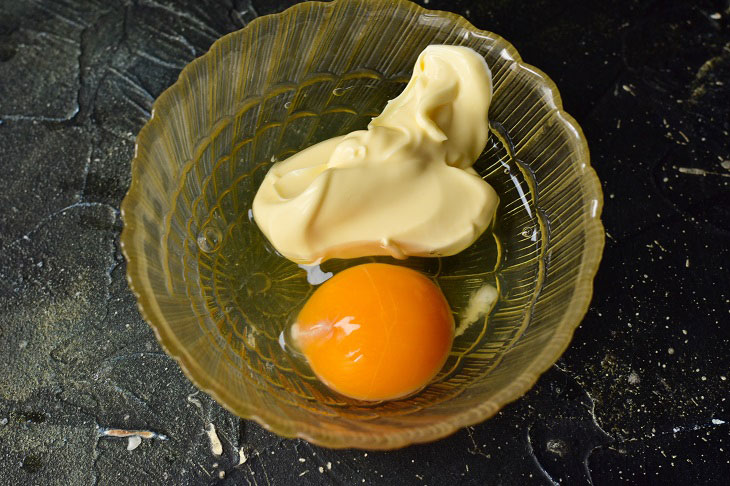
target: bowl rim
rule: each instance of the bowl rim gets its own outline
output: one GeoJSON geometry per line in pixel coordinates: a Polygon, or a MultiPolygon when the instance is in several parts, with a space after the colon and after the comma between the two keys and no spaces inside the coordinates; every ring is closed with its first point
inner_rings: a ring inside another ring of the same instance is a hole
{"type": "Polygon", "coordinates": [[[329,448],[394,449],[417,443],[436,441],[462,428],[480,423],[493,416],[506,405],[520,398],[533,387],[541,375],[556,363],[571,342],[574,332],[587,312],[593,293],[593,282],[601,260],[605,243],[605,233],[600,217],[603,206],[603,195],[599,179],[591,165],[587,140],[575,119],[563,110],[562,101],[557,87],[553,81],[539,69],[524,62],[512,44],[497,34],[477,28],[462,16],[452,12],[427,9],[408,0],[336,0],[331,2],[316,1],[298,3],[281,12],[257,17],[241,29],[229,33],[216,40],[206,53],[196,58],[182,69],[177,80],[153,102],[150,119],[144,124],[136,138],[131,166],[131,183],[120,207],[123,228],[120,237],[120,248],[127,262],[126,273],[128,284],[135,297],[142,317],[150,326],[164,351],[175,360],[190,381],[238,417],[254,420],[262,426],[282,437],[303,439],[315,444],[329,448]],[[497,392],[490,400],[471,409],[449,417],[435,427],[431,426],[427,436],[410,429],[395,433],[375,442],[367,441],[364,436],[356,433],[346,435],[329,433],[318,433],[318,427],[301,421],[293,421],[266,410],[256,410],[244,403],[228,400],[232,395],[224,386],[209,378],[178,340],[156,302],[145,287],[136,283],[135,232],[137,224],[133,208],[139,197],[140,166],[146,162],[140,154],[139,147],[145,143],[161,122],[155,115],[158,108],[168,104],[174,92],[181,90],[184,82],[208,56],[233,37],[275,17],[293,16],[313,8],[333,8],[349,4],[367,5],[373,9],[392,7],[407,9],[417,14],[437,15],[464,29],[502,42],[517,66],[532,72],[548,90],[547,102],[552,102],[563,130],[574,131],[578,160],[582,162],[582,173],[577,181],[583,188],[583,196],[594,201],[589,213],[583,211],[585,241],[583,254],[573,293],[555,333],[538,354],[514,381],[497,392]]]}

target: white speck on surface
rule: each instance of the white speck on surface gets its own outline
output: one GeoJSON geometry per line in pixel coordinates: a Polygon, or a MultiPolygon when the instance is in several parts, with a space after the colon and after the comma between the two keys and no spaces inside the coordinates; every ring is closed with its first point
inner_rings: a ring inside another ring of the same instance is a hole
{"type": "Polygon", "coordinates": [[[640,383],[640,379],[639,375],[635,372],[632,371],[629,375],[628,378],[628,382],[633,385],[640,383]]]}
{"type": "Polygon", "coordinates": [[[321,465],[320,467],[319,465],[318,470],[320,473],[324,473],[324,469],[321,465]]]}
{"type": "Polygon", "coordinates": [[[712,420],[712,424],[715,425],[722,425],[726,423],[724,420],[718,419],[713,418],[712,420]]]}
{"type": "Polygon", "coordinates": [[[674,348],[670,348],[672,347],[668,348],[667,352],[669,353],[667,354],[673,355],[675,352],[674,348]]]}
{"type": "Polygon", "coordinates": [[[496,288],[490,285],[484,285],[472,295],[459,323],[455,330],[454,336],[457,337],[464,333],[468,327],[476,322],[482,317],[488,314],[491,310],[498,298],[498,293],[496,288]]]}
{"type": "Polygon", "coordinates": [[[329,279],[333,276],[333,272],[323,272],[320,265],[307,265],[299,264],[298,267],[306,271],[308,283],[312,285],[319,285],[323,283],[329,279]]]}
{"type": "Polygon", "coordinates": [[[303,463],[307,460],[305,458],[301,457],[299,459],[298,457],[298,461],[301,463],[303,463]]]}
{"type": "Polygon", "coordinates": [[[690,267],[690,261],[688,257],[685,262],[685,267],[688,268],[690,267]]]}
{"type": "Polygon", "coordinates": [[[299,472],[299,477],[301,477],[307,474],[308,472],[309,474],[309,470],[306,470],[304,471],[300,473],[299,472]]]}
{"type": "Polygon", "coordinates": [[[698,168],[683,167],[679,167],[678,170],[681,173],[689,174],[694,175],[700,175],[704,176],[708,174],[705,170],[698,168]]]}
{"type": "Polygon", "coordinates": [[[246,455],[243,447],[241,447],[238,452],[239,456],[239,460],[237,466],[239,466],[247,462],[247,458],[248,459],[246,455]]]}
{"type": "Polygon", "coordinates": [[[328,470],[331,470],[332,468],[332,464],[331,462],[327,462],[326,466],[328,470]]]}
{"type": "Polygon", "coordinates": [[[710,18],[714,20],[720,20],[722,17],[721,13],[717,12],[710,15],[710,18]]]}
{"type": "Polygon", "coordinates": [[[208,436],[210,441],[211,451],[213,455],[218,456],[222,455],[223,449],[222,444],[218,437],[215,427],[213,423],[209,423],[205,428],[205,430],[208,436]]]}
{"type": "Polygon", "coordinates": [[[201,410],[202,413],[203,409],[202,402],[198,399],[194,397],[200,392],[195,392],[187,396],[186,400],[190,403],[191,403],[201,410]]]}
{"type": "Polygon", "coordinates": [[[218,473],[218,477],[221,479],[223,479],[225,476],[225,471],[221,471],[218,473]]]}
{"type": "Polygon", "coordinates": [[[138,435],[133,435],[128,437],[128,441],[127,448],[128,451],[131,451],[135,449],[141,444],[142,438],[138,435]]]}

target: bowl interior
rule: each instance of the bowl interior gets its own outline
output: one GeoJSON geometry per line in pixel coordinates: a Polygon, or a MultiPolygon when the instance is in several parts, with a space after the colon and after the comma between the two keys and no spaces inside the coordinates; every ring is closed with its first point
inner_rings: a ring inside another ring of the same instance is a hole
{"type": "Polygon", "coordinates": [[[299,436],[332,447],[388,448],[436,438],[495,413],[503,404],[520,396],[563,351],[587,306],[603,240],[599,220],[601,195],[580,130],[563,111],[553,84],[538,71],[521,63],[515,50],[499,36],[478,30],[456,15],[428,11],[407,2],[340,0],[332,3],[303,3],[279,15],[264,17],[218,41],[205,56],[193,62],[156,104],[153,116],[138,138],[132,185],[122,207],[125,225],[121,243],[128,261],[129,280],[145,316],[167,350],[197,384],[238,415],[256,419],[282,436],[299,436]],[[276,254],[251,218],[252,200],[270,165],[314,143],[364,127],[405,86],[415,59],[425,46],[436,43],[466,45],[484,55],[493,73],[494,97],[490,111],[491,137],[475,168],[497,190],[501,200],[496,223],[470,248],[452,258],[395,260],[386,257],[324,262],[320,270],[332,273],[365,261],[381,261],[413,267],[432,277],[444,291],[458,323],[473,321],[456,339],[446,365],[435,381],[414,397],[383,403],[360,402],[339,396],[322,385],[300,358],[282,348],[284,333],[313,289],[306,270],[276,254]],[[487,284],[499,290],[494,308],[484,302],[476,314],[466,309],[487,284]]]}

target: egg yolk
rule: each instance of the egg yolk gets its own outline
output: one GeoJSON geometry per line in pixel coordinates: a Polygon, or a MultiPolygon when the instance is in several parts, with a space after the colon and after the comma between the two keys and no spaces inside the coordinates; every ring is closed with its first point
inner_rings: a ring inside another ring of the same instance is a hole
{"type": "Polygon", "coordinates": [[[362,400],[374,401],[396,399],[417,391],[429,383],[443,366],[452,344],[454,333],[454,321],[446,299],[438,287],[425,276],[411,269],[393,265],[372,263],[352,267],[337,274],[317,289],[303,307],[292,330],[292,337],[319,379],[330,388],[346,396],[362,400]]]}

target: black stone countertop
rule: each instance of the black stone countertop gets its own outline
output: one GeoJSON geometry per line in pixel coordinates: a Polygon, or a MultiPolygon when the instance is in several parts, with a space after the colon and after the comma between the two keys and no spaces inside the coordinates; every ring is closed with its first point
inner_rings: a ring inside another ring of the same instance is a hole
{"type": "Polygon", "coordinates": [[[258,16],[279,11],[294,2],[257,0],[0,0],[0,484],[241,484],[262,485],[317,484],[727,484],[730,471],[730,156],[730,4],[726,1],[648,1],[520,0],[430,1],[427,6],[459,12],[477,26],[501,34],[515,45],[526,61],[540,67],[558,84],[566,108],[583,126],[605,194],[606,247],[592,305],[570,348],[527,395],[484,423],[437,442],[390,452],[336,451],[314,447],[302,441],[279,439],[252,422],[240,421],[196,389],[160,349],[127,288],[118,239],[121,226],[118,208],[127,188],[135,135],[148,117],[152,101],[175,80],[182,66],[204,53],[215,39],[258,16]],[[170,439],[147,439],[130,451],[124,438],[100,437],[99,428],[147,429],[170,439]],[[214,456],[206,427],[213,424],[223,452],[214,456]]]}

